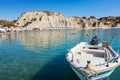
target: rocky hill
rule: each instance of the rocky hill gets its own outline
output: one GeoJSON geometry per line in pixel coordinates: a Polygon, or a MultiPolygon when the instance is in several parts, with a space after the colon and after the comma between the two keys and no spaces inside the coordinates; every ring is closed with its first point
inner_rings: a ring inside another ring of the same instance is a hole
{"type": "MultiPolygon", "coordinates": [[[[57,12],[41,11],[34,11],[30,12],[26,12],[24,13],[20,16],[15,24],[16,25],[20,27],[25,27],[27,29],[31,29],[38,28],[42,30],[42,29],[50,27],[48,28],[55,28],[57,27],[62,28],[60,27],[64,28],[68,28],[81,29],[90,29],[109,27],[113,26],[114,25],[110,25],[106,24],[106,18],[97,19],[93,17],[87,18],[84,17],[82,18],[76,16],[68,17],[63,16],[62,14],[57,12]]],[[[109,23],[111,23],[111,24],[115,21],[109,23]]]]}
{"type": "Polygon", "coordinates": [[[120,27],[120,16],[114,17],[116,16],[110,16],[106,17],[103,17],[98,20],[103,23],[105,25],[112,27],[120,27]]]}

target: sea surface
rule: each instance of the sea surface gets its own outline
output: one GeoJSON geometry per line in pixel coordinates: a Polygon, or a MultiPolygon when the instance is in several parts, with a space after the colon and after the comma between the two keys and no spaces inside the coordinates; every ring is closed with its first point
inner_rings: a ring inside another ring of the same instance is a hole
{"type": "MultiPolygon", "coordinates": [[[[118,51],[120,50],[120,29],[108,29],[104,30],[100,29],[101,30],[85,30],[77,31],[79,30],[67,31],[55,31],[35,32],[24,32],[20,33],[4,34],[0,35],[0,80],[79,80],[79,79],[74,72],[73,72],[65,58],[67,50],[73,47],[77,44],[83,41],[85,41],[90,42],[92,37],[96,35],[99,37],[99,42],[106,41],[108,41],[115,50],[118,51]]],[[[104,80],[120,80],[120,67],[119,67],[112,73],[113,74],[104,80]]]]}

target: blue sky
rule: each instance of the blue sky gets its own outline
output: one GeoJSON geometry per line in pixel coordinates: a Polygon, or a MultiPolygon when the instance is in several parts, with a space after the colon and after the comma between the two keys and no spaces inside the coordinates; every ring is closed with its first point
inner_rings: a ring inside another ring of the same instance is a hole
{"type": "Polygon", "coordinates": [[[41,11],[48,10],[46,11],[59,12],[63,14],[63,15],[67,17],[72,16],[77,16],[81,17],[86,16],[86,17],[95,16],[98,18],[106,16],[120,16],[120,0],[0,0],[0,19],[9,20],[13,20],[18,18],[21,14],[21,13],[29,11],[33,11],[37,10],[41,11]]]}

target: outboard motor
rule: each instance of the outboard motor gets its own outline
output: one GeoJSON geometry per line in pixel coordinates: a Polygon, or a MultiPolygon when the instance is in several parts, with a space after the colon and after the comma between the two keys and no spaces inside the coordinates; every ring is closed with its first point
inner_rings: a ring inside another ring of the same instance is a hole
{"type": "Polygon", "coordinates": [[[93,45],[97,45],[98,43],[99,38],[96,36],[94,36],[91,41],[90,44],[93,45]]]}

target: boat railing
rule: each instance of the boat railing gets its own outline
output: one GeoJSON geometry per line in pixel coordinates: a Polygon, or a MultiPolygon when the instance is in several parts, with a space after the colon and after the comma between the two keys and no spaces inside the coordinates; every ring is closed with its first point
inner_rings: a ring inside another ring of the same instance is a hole
{"type": "Polygon", "coordinates": [[[118,61],[118,56],[116,52],[109,46],[110,47],[105,48],[105,49],[107,56],[107,61],[112,62],[118,62],[117,59],[118,61]]]}
{"type": "Polygon", "coordinates": [[[66,56],[67,60],[71,62],[73,62],[73,52],[69,51],[67,55],[66,56]]]}

